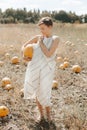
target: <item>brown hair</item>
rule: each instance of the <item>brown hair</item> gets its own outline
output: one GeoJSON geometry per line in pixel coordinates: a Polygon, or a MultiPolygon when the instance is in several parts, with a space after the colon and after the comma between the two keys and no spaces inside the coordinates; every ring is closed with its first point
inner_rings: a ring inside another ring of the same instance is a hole
{"type": "Polygon", "coordinates": [[[45,24],[47,26],[53,26],[53,22],[51,18],[49,17],[43,17],[43,19],[42,17],[38,23],[39,27],[41,24],[45,24]]]}

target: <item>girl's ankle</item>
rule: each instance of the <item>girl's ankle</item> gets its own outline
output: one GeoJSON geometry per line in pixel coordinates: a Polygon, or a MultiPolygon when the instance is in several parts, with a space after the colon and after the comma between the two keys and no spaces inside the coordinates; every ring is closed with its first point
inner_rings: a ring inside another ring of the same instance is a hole
{"type": "Polygon", "coordinates": [[[52,121],[51,117],[47,117],[47,121],[50,122],[52,121]]]}
{"type": "Polygon", "coordinates": [[[40,119],[44,119],[44,115],[40,115],[40,119]]]}
{"type": "Polygon", "coordinates": [[[44,119],[44,116],[41,116],[41,119],[44,119]]]}

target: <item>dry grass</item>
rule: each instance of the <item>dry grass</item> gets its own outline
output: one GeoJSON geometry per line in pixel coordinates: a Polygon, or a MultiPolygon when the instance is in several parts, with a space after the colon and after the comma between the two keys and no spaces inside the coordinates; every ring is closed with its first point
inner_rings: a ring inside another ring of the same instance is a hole
{"type": "MultiPolygon", "coordinates": [[[[52,100],[53,104],[52,109],[53,120],[55,121],[57,128],[57,130],[86,130],[87,128],[87,57],[87,25],[85,24],[80,25],[78,24],[54,24],[54,31],[53,29],[54,34],[59,35],[61,41],[58,48],[57,55],[57,56],[61,56],[64,60],[65,57],[69,59],[70,66],[64,70],[59,69],[59,66],[63,61],[57,63],[55,74],[55,78],[59,81],[59,86],[58,90],[52,90],[52,100]],[[82,68],[82,69],[81,73],[77,74],[72,72],[70,67],[75,64],[79,64],[82,68]],[[75,51],[79,51],[76,54],[75,51]]],[[[10,130],[12,126],[12,130],[33,130],[32,125],[34,123],[34,119],[38,114],[38,110],[34,100],[32,101],[24,101],[19,92],[23,87],[26,66],[23,62],[21,54],[21,46],[31,37],[35,35],[40,33],[38,28],[36,25],[32,24],[27,25],[21,24],[13,25],[15,24],[10,24],[8,25],[0,25],[0,60],[4,61],[4,65],[0,68],[0,82],[3,77],[7,76],[11,78],[12,84],[14,88],[13,90],[9,91],[9,92],[3,89],[0,83],[0,105],[4,105],[8,106],[10,110],[10,115],[13,117],[7,123],[7,121],[3,123],[0,122],[0,130],[10,130]],[[11,57],[13,56],[15,55],[19,56],[20,60],[20,63],[16,65],[12,65],[10,61],[11,57]],[[6,52],[10,54],[10,58],[5,58],[5,57],[6,52]]]]}

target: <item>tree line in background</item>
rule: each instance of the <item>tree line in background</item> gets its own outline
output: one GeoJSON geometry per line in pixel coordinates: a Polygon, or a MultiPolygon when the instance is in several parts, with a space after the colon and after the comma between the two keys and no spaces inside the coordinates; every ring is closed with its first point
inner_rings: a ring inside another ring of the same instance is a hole
{"type": "Polygon", "coordinates": [[[26,8],[22,9],[16,9],[16,10],[12,8],[8,8],[10,9],[6,9],[3,13],[1,8],[0,11],[0,23],[2,24],[6,23],[4,24],[11,23],[37,23],[37,22],[40,18],[45,16],[49,16],[53,18],[54,22],[70,23],[87,23],[87,14],[79,16],[74,13],[76,12],[71,12],[71,11],[67,13],[66,11],[62,10],[58,11],[60,12],[56,11],[47,11],[45,10],[41,12],[40,11],[39,9],[37,10],[34,9],[33,11],[31,10],[27,11],[26,8]]]}

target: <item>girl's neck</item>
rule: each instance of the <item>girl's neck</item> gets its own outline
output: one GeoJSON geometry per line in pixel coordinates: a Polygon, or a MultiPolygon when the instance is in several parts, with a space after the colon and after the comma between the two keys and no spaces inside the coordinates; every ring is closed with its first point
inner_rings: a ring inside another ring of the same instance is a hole
{"type": "Polygon", "coordinates": [[[52,34],[47,34],[49,35],[44,36],[48,38],[52,37],[52,34]]]}

